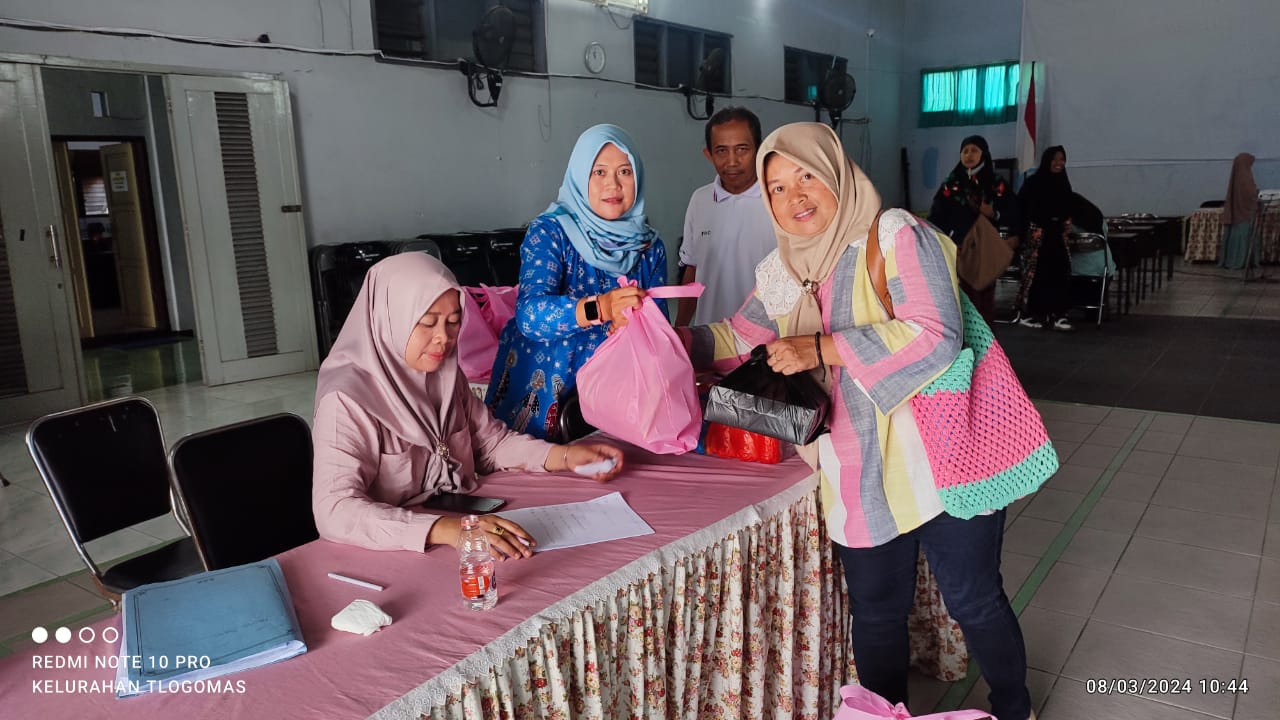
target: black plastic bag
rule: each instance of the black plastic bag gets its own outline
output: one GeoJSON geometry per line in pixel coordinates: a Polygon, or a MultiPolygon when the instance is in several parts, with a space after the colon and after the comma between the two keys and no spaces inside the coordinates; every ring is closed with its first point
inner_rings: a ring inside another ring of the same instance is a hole
{"type": "Polygon", "coordinates": [[[750,431],[801,445],[810,443],[826,431],[825,423],[830,404],[828,393],[808,372],[787,376],[774,371],[768,366],[765,347],[761,345],[753,349],[749,359],[711,388],[703,420],[750,431]]]}

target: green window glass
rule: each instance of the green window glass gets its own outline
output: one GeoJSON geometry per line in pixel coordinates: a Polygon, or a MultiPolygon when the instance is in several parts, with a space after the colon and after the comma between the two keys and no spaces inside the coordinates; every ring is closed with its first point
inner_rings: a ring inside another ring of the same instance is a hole
{"type": "Polygon", "coordinates": [[[1016,61],[975,66],[924,70],[921,75],[921,104],[919,126],[924,127],[976,125],[1010,122],[1016,119],[1019,70],[1016,61]]]}

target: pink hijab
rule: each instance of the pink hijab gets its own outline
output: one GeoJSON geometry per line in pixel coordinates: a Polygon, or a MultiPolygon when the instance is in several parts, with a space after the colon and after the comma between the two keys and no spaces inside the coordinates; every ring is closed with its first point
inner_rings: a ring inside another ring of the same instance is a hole
{"type": "Polygon", "coordinates": [[[457,363],[456,352],[450,354],[436,372],[425,373],[408,367],[403,356],[415,324],[437,299],[448,290],[462,291],[451,271],[438,260],[424,253],[415,252],[396,255],[378,262],[368,272],[344,326],[318,373],[316,401],[335,391],[345,394],[376,419],[389,433],[410,444],[435,449],[426,468],[425,486],[467,490],[474,473],[471,447],[450,447],[465,419],[452,412],[467,400],[459,394],[470,391],[457,363]]]}
{"type": "Polygon", "coordinates": [[[1252,172],[1255,156],[1249,153],[1240,153],[1234,158],[1225,199],[1222,220],[1223,224],[1251,223],[1256,213],[1258,200],[1258,189],[1252,172]]]}

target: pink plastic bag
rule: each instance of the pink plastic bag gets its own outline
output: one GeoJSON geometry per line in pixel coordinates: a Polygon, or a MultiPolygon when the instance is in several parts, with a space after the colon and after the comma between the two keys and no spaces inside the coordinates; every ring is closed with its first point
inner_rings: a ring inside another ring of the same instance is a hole
{"type": "MultiPolygon", "coordinates": [[[[875,693],[859,685],[846,685],[841,688],[841,705],[832,720],[908,720],[914,718],[901,703],[894,705],[875,693]]],[[[990,713],[978,710],[958,710],[919,716],[915,716],[915,720],[979,720],[992,718],[990,713]]]]}
{"type": "Polygon", "coordinates": [[[459,332],[457,348],[459,365],[469,380],[477,382],[488,382],[497,351],[500,333],[506,324],[514,315],[518,288],[513,286],[495,287],[482,285],[478,287],[465,287],[463,294],[463,322],[459,332]]]}
{"type": "MultiPolygon", "coordinates": [[[[668,319],[651,298],[699,297],[705,289],[700,283],[662,287],[649,289],[640,308],[623,310],[629,320],[599,346],[577,375],[578,395],[583,418],[596,428],[655,453],[680,455],[697,447],[702,421],[702,415],[691,361],[668,319]]],[[[637,284],[621,276],[618,283],[623,286],[637,284]]]]}

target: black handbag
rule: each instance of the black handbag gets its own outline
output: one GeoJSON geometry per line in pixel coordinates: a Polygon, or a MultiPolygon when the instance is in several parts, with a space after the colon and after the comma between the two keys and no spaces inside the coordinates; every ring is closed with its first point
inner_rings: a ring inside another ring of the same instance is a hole
{"type": "Polygon", "coordinates": [[[768,366],[765,345],[754,347],[749,359],[711,388],[704,416],[706,421],[746,430],[800,445],[809,444],[826,431],[825,423],[831,401],[824,388],[808,373],[785,375],[776,372],[768,366]]]}

